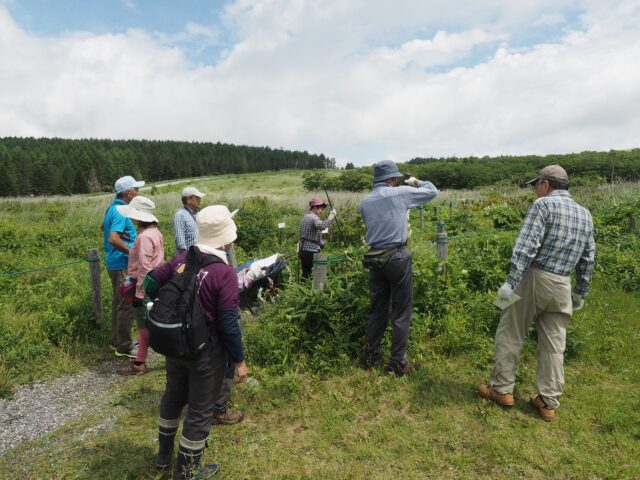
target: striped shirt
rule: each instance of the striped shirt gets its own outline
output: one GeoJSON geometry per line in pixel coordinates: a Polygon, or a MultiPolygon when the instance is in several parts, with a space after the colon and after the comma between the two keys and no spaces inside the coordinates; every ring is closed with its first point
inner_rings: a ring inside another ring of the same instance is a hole
{"type": "Polygon", "coordinates": [[[519,285],[531,265],[558,275],[569,276],[574,269],[576,270],[576,283],[573,292],[583,297],[587,295],[594,268],[595,254],[594,229],[591,215],[589,211],[575,202],[567,190],[555,190],[547,196],[539,198],[532,204],[526,216],[512,254],[510,272],[506,281],[515,289],[519,285]]]}
{"type": "Polygon", "coordinates": [[[193,212],[185,207],[181,208],[183,209],[178,210],[174,217],[173,223],[174,227],[176,250],[186,250],[191,246],[195,244],[198,231],[196,220],[197,214],[193,212]]]}

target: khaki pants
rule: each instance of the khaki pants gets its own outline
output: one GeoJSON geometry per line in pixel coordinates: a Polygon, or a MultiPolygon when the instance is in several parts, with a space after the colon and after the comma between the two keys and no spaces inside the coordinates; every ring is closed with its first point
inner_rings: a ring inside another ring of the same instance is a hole
{"type": "Polygon", "coordinates": [[[515,291],[522,299],[503,310],[495,338],[495,356],[496,362],[491,375],[490,386],[500,393],[512,393],[515,385],[515,374],[519,357],[530,327],[534,321],[538,337],[537,356],[537,391],[549,408],[559,408],[559,398],[562,394],[564,382],[563,357],[566,343],[566,329],[571,320],[572,308],[570,277],[561,276],[533,267],[526,274],[521,283],[515,291]]]}
{"type": "Polygon", "coordinates": [[[112,342],[116,347],[118,351],[123,353],[131,351],[133,347],[131,335],[131,328],[134,316],[134,308],[130,305],[125,303],[123,298],[119,291],[119,287],[127,274],[127,270],[107,270],[111,281],[113,294],[112,301],[112,312],[111,316],[112,322],[112,342]]]}

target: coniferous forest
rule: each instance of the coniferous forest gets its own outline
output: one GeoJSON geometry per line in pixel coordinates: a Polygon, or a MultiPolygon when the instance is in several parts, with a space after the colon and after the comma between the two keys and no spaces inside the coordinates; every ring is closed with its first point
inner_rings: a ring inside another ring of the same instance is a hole
{"type": "Polygon", "coordinates": [[[99,191],[112,191],[115,180],[125,174],[147,181],[157,181],[220,174],[256,172],[269,170],[335,168],[335,161],[322,155],[264,147],[239,146],[220,143],[165,141],[127,140],[20,138],[9,137],[0,139],[0,196],[43,195],[85,193],[99,191]]]}

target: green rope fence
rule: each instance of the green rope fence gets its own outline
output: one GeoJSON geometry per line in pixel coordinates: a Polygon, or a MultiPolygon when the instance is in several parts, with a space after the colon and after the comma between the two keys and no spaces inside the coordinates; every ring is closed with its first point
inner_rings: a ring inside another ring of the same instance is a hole
{"type": "Polygon", "coordinates": [[[96,263],[100,261],[100,257],[96,258],[86,258],[79,260],[61,263],[44,267],[34,268],[16,272],[6,272],[0,273],[0,278],[7,277],[11,277],[18,276],[41,271],[46,271],[69,266],[75,265],[87,262],[88,263],[96,263]]]}

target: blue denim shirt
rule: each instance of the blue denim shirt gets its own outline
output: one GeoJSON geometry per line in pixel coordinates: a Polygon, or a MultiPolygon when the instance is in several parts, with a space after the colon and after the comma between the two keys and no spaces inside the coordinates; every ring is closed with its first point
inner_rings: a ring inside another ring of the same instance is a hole
{"type": "Polygon", "coordinates": [[[437,196],[438,190],[431,182],[422,181],[417,188],[406,186],[391,187],[384,182],[374,184],[373,190],[363,199],[360,205],[360,212],[366,227],[366,242],[372,249],[382,249],[396,247],[406,243],[408,235],[408,209],[417,207],[427,203],[437,196]]]}

